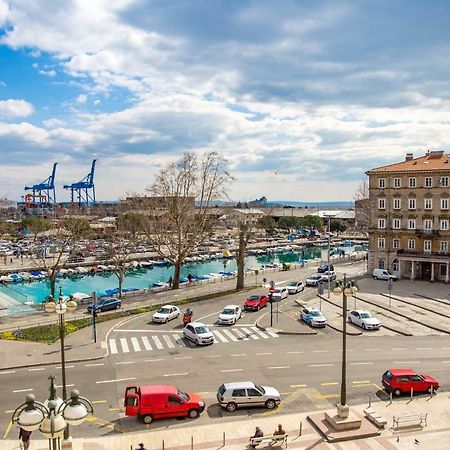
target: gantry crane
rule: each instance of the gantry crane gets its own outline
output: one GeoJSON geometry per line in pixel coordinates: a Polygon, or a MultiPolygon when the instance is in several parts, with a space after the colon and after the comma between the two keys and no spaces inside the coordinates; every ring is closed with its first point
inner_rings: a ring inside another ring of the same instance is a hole
{"type": "Polygon", "coordinates": [[[71,203],[78,203],[78,207],[84,206],[88,206],[92,203],[95,203],[95,193],[94,176],[96,160],[95,158],[92,163],[90,172],[81,180],[72,184],[68,185],[64,185],[63,188],[71,191],[71,203]]]}
{"type": "Polygon", "coordinates": [[[26,186],[24,190],[31,190],[33,194],[27,194],[25,197],[28,204],[32,204],[36,206],[50,205],[56,203],[55,183],[54,185],[57,162],[54,163],[51,175],[45,180],[40,183],[36,184],[32,186],[26,186]]]}

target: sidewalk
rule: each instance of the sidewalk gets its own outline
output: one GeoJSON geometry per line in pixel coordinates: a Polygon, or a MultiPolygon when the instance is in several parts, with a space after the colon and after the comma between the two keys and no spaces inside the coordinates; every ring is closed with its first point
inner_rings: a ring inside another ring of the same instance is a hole
{"type": "MultiPolygon", "coordinates": [[[[174,421],[170,428],[152,431],[150,425],[148,430],[126,434],[119,434],[97,438],[73,438],[73,450],[124,450],[135,449],[138,443],[143,442],[148,450],[191,450],[189,449],[215,450],[222,448],[230,450],[241,450],[247,447],[249,436],[253,435],[256,426],[260,427],[266,435],[272,434],[280,422],[288,435],[288,448],[324,450],[328,449],[355,450],[371,450],[392,449],[409,450],[414,448],[429,449],[450,449],[450,407],[447,393],[440,393],[433,398],[427,397],[416,398],[411,402],[407,399],[396,400],[390,405],[377,399],[371,404],[388,422],[387,428],[381,431],[380,435],[372,438],[340,442],[333,444],[325,442],[307,419],[308,413],[281,415],[276,416],[267,411],[263,417],[247,419],[242,415],[235,421],[196,426],[194,421],[188,427],[174,421]],[[393,416],[420,413],[428,413],[426,428],[407,428],[396,431],[391,429],[393,416]],[[415,444],[415,438],[420,442],[415,444]]],[[[48,441],[37,439],[39,432],[34,432],[30,450],[48,450],[48,441]]],[[[17,441],[7,440],[0,445],[3,450],[18,449],[17,441]]],[[[350,405],[353,412],[363,419],[363,410],[367,405],[350,405]]],[[[262,445],[256,448],[266,448],[262,445]]]]}

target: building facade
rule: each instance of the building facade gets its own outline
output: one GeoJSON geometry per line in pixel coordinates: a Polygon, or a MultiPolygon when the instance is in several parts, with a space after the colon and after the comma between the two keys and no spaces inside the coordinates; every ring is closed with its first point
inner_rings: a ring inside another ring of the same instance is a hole
{"type": "Polygon", "coordinates": [[[386,268],[402,278],[418,279],[449,282],[450,273],[450,156],[441,151],[431,151],[420,157],[416,158],[409,152],[403,162],[380,167],[368,171],[370,215],[369,226],[369,270],[376,268],[386,268]]]}

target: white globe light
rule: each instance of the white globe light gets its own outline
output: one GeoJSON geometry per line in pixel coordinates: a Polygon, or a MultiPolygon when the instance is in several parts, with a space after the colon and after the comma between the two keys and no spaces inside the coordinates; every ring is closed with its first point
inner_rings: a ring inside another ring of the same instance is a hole
{"type": "Polygon", "coordinates": [[[50,410],[49,403],[51,401],[55,402],[54,405],[50,405],[55,407],[54,408],[56,413],[63,402],[63,401],[64,400],[59,397],[54,398],[56,399],[50,400],[48,399],[43,402],[44,405],[50,410]]]}
{"type": "Polygon", "coordinates": [[[56,309],[56,303],[53,301],[49,301],[44,303],[44,308],[46,312],[53,313],[56,309]]]}
{"type": "Polygon", "coordinates": [[[24,409],[19,415],[17,422],[20,427],[27,431],[33,431],[37,430],[44,419],[44,416],[41,410],[35,409],[24,409]]]}
{"type": "Polygon", "coordinates": [[[56,312],[61,315],[65,313],[67,309],[65,302],[58,302],[56,306],[56,312]]]}
{"type": "Polygon", "coordinates": [[[71,425],[77,426],[81,424],[86,418],[90,414],[85,405],[80,403],[72,405],[70,403],[63,411],[64,419],[71,425]]]}
{"type": "Polygon", "coordinates": [[[76,310],[78,305],[77,306],[77,302],[74,300],[69,300],[65,302],[67,309],[70,312],[72,312],[76,310]]]}
{"type": "Polygon", "coordinates": [[[39,428],[39,430],[45,437],[49,439],[61,437],[64,435],[64,431],[67,425],[67,423],[64,418],[61,414],[57,414],[57,415],[49,417],[44,418],[39,428]]]}

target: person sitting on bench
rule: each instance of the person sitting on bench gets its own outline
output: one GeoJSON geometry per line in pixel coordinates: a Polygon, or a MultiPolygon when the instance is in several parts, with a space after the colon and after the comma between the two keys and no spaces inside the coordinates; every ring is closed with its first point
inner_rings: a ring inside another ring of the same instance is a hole
{"type": "Polygon", "coordinates": [[[255,447],[255,445],[251,443],[253,438],[262,438],[264,435],[263,431],[258,427],[256,427],[254,435],[250,437],[250,445],[251,447],[255,447]]]}
{"type": "Polygon", "coordinates": [[[285,435],[286,433],[284,429],[283,430],[281,423],[280,425],[279,423],[278,428],[273,434],[274,435],[285,435]]]}

